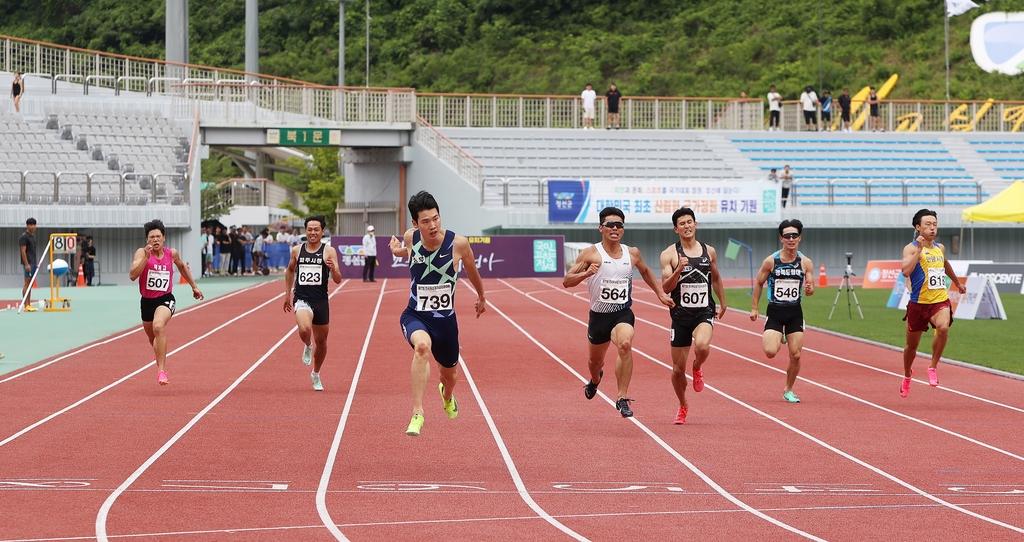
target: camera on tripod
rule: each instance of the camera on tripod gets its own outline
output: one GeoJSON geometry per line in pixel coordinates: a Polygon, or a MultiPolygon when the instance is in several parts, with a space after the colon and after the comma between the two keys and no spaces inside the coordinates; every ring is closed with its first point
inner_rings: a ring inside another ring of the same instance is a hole
{"type": "Polygon", "coordinates": [[[852,264],[853,252],[846,252],[845,255],[847,260],[847,264],[845,272],[846,274],[856,276],[852,269],[852,264]]]}
{"type": "Polygon", "coordinates": [[[850,299],[851,294],[858,308],[858,312],[862,320],[864,319],[863,313],[860,306],[853,287],[851,276],[856,276],[852,269],[852,264],[853,252],[846,252],[845,255],[847,262],[844,275],[829,315],[829,320],[831,320],[837,303],[841,293],[846,290],[847,294],[848,310],[851,319],[852,317],[852,309],[850,299]]]}

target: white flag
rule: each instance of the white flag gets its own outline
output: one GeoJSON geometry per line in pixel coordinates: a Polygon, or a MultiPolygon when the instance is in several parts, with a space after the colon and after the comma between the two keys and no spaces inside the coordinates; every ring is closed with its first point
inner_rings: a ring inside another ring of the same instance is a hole
{"type": "Polygon", "coordinates": [[[947,16],[951,17],[960,15],[979,6],[970,0],[946,0],[947,16]]]}

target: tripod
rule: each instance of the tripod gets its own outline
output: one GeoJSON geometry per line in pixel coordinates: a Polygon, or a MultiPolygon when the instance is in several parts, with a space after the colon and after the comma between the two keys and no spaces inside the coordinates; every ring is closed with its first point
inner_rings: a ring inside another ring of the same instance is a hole
{"type": "Polygon", "coordinates": [[[845,270],[844,275],[838,290],[828,319],[831,320],[839,298],[845,287],[847,294],[847,298],[849,315],[852,320],[852,307],[850,303],[850,298],[851,294],[858,308],[858,311],[863,321],[864,317],[850,277],[856,275],[852,271],[852,266],[848,263],[845,270]]]}

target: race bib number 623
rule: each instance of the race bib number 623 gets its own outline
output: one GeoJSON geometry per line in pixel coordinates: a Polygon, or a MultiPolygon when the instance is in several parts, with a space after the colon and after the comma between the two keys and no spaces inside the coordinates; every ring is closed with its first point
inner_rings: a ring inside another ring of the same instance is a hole
{"type": "Polygon", "coordinates": [[[298,285],[320,285],[322,282],[322,266],[318,264],[298,264],[298,285]]]}

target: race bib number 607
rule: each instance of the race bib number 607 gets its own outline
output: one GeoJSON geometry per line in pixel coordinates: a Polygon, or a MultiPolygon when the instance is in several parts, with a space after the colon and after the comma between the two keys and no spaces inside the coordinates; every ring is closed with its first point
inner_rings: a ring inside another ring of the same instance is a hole
{"type": "Polygon", "coordinates": [[[451,284],[439,284],[435,285],[421,284],[417,286],[417,312],[451,310],[453,309],[453,297],[452,293],[453,289],[451,284]]]}
{"type": "Polygon", "coordinates": [[[680,297],[680,306],[688,308],[702,308],[708,306],[708,291],[706,283],[679,283],[680,297]]]}

